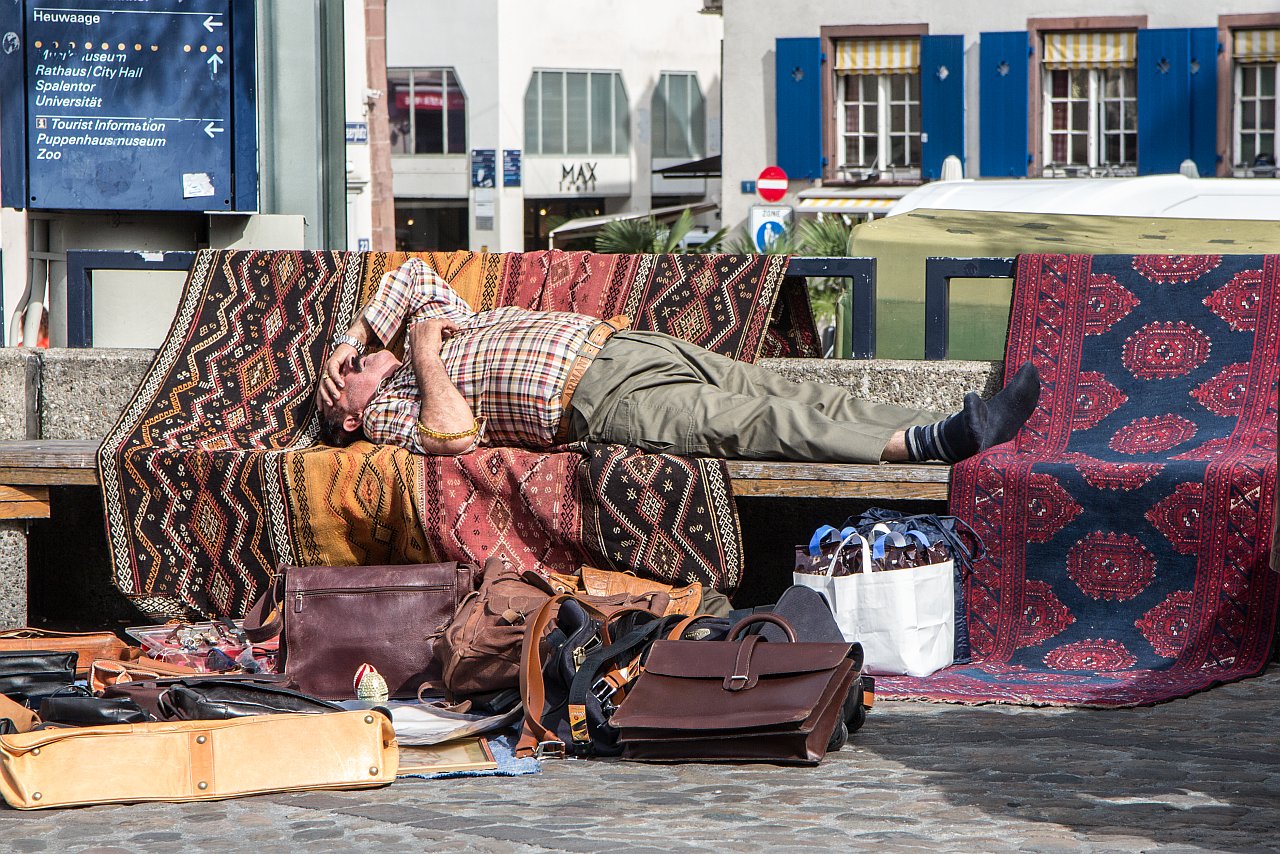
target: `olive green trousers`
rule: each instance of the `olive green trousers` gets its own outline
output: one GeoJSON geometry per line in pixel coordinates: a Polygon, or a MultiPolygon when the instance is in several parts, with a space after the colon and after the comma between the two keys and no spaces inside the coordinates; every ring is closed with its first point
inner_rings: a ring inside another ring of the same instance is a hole
{"type": "Polygon", "coordinates": [[[657,332],[623,331],[609,339],[586,372],[572,397],[570,438],[630,445],[654,452],[736,459],[869,463],[878,462],[892,433],[915,424],[932,423],[949,414],[863,401],[843,389],[815,382],[795,383],[765,369],[718,355],[694,345],[657,332]]]}

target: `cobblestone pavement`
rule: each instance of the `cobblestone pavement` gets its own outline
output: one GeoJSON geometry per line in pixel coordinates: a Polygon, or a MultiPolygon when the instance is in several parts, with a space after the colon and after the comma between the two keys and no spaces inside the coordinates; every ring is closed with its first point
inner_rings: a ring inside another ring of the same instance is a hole
{"type": "MultiPolygon", "coordinates": [[[[608,761],[547,762],[539,776],[439,781],[402,781],[384,790],[295,794],[183,805],[152,804],[24,813],[0,809],[0,851],[95,851],[232,852],[297,851],[647,852],[678,851],[806,852],[815,850],[934,851],[1200,851],[1227,852],[1280,851],[1280,668],[1267,675],[1157,707],[1117,711],[968,707],[906,702],[881,702],[853,743],[815,769],[694,765],[667,767],[608,761]]],[[[276,761],[288,762],[288,745],[281,745],[276,761]]]]}

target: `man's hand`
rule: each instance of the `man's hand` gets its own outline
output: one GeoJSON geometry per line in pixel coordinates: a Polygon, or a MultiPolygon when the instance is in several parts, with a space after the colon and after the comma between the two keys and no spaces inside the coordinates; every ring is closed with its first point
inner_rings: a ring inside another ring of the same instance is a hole
{"type": "Polygon", "coordinates": [[[341,368],[353,358],[359,358],[359,354],[355,347],[343,342],[336,347],[325,364],[324,374],[321,381],[319,391],[321,401],[327,406],[333,406],[345,385],[341,368]]]}
{"type": "Polygon", "coordinates": [[[416,323],[409,327],[407,345],[415,360],[420,352],[425,356],[438,356],[444,341],[461,331],[461,327],[452,321],[438,318],[431,318],[416,323]]]}

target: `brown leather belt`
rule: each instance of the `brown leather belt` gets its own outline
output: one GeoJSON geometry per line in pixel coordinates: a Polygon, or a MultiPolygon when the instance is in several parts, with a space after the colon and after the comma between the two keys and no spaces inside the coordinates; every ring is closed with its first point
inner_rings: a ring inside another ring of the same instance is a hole
{"type": "Polygon", "coordinates": [[[568,441],[571,420],[570,406],[573,395],[586,371],[600,351],[604,343],[616,332],[626,329],[630,326],[630,319],[625,315],[618,315],[593,326],[574,360],[566,377],[561,395],[562,417],[554,439],[555,444],[561,444],[568,441]]]}

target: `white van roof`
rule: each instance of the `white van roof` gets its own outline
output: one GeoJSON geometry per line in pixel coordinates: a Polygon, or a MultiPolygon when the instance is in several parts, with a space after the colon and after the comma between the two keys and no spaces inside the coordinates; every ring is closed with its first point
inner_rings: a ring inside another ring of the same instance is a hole
{"type": "Polygon", "coordinates": [[[1280,220],[1280,179],[1189,178],[1179,174],[1121,178],[995,179],[968,179],[932,182],[910,191],[888,211],[889,217],[919,208],[1057,214],[1220,219],[1280,220]]]}

